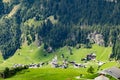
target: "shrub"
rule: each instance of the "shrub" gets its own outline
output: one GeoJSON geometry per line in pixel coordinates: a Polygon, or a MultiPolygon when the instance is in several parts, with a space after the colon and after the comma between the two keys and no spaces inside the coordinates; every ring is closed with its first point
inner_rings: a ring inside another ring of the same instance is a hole
{"type": "Polygon", "coordinates": [[[90,66],[87,71],[89,73],[94,73],[94,68],[91,66],[90,66]]]}
{"type": "Polygon", "coordinates": [[[25,67],[18,67],[10,69],[7,67],[5,69],[1,74],[0,72],[0,76],[3,78],[8,78],[16,74],[16,73],[25,69],[28,69],[28,66],[23,66],[25,67]]]}

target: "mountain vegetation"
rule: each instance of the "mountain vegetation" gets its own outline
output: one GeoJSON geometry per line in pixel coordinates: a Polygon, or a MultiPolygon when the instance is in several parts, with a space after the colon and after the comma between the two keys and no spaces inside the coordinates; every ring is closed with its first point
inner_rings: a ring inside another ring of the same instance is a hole
{"type": "Polygon", "coordinates": [[[120,40],[117,40],[113,46],[112,52],[114,53],[110,55],[112,56],[111,57],[116,59],[117,61],[120,57],[120,43],[119,42],[120,40]]]}
{"type": "Polygon", "coordinates": [[[15,53],[17,49],[20,49],[22,45],[26,44],[29,45],[33,43],[34,41],[39,46],[44,43],[44,49],[49,52],[54,51],[59,48],[65,46],[72,46],[74,47],[79,44],[84,44],[86,48],[91,48],[91,45],[95,43],[88,39],[88,35],[91,33],[96,32],[96,34],[100,34],[103,36],[104,44],[105,47],[109,46],[113,46],[113,54],[115,58],[120,59],[119,52],[120,52],[118,43],[120,32],[120,1],[118,0],[113,0],[112,2],[107,0],[55,0],[11,0],[8,2],[4,2],[0,0],[0,50],[5,60],[11,56],[15,53]],[[18,5],[20,6],[18,7],[14,7],[18,5]]]}

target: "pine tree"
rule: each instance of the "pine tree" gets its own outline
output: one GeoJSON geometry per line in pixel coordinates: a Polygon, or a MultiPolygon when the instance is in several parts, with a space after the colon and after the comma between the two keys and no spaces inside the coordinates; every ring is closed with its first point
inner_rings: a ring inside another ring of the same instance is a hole
{"type": "Polygon", "coordinates": [[[120,40],[116,40],[115,44],[113,46],[113,50],[112,48],[113,55],[116,60],[120,59],[120,40]]]}

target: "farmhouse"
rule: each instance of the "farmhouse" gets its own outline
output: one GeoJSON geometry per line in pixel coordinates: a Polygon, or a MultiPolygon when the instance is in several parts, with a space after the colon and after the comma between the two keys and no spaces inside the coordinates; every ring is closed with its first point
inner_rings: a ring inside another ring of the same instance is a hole
{"type": "Polygon", "coordinates": [[[111,67],[113,68],[109,68],[104,70],[98,73],[103,73],[111,76],[118,80],[120,80],[120,69],[116,67],[111,67]]]}
{"type": "Polygon", "coordinates": [[[86,56],[87,60],[95,60],[96,58],[96,54],[92,53],[90,54],[89,54],[86,56]]]}
{"type": "Polygon", "coordinates": [[[102,74],[101,75],[95,78],[94,80],[108,80],[110,79],[104,76],[106,75],[102,74]]]}
{"type": "Polygon", "coordinates": [[[52,67],[57,68],[58,66],[58,62],[56,54],[55,56],[52,60],[51,62],[52,66],[52,67]]]}

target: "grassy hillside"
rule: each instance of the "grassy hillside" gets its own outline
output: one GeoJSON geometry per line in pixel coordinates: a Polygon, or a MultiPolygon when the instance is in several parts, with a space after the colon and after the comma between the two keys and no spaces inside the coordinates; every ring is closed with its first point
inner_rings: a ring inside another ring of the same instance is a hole
{"type": "Polygon", "coordinates": [[[57,20],[56,19],[55,21],[54,16],[48,16],[50,17],[46,17],[48,18],[44,20],[35,20],[35,17],[26,21],[24,24],[26,26],[34,27],[32,26],[36,27],[41,26],[41,25],[43,22],[48,20],[48,19],[53,23],[51,24],[55,24],[59,21],[57,20]]]}
{"type": "Polygon", "coordinates": [[[15,64],[26,64],[35,63],[43,61],[50,59],[51,54],[50,56],[49,54],[49,58],[47,57],[43,57],[43,54],[47,52],[43,51],[43,46],[39,47],[34,46],[36,45],[32,45],[30,46],[26,46],[22,47],[19,51],[18,49],[15,54],[13,54],[15,55],[6,60],[2,63],[0,65],[0,69],[3,69],[5,67],[10,67],[15,64]]]}
{"type": "Polygon", "coordinates": [[[35,27],[40,26],[43,21],[37,21],[33,19],[31,19],[27,20],[24,24],[25,25],[27,25],[31,27],[32,26],[33,27],[34,26],[35,27]]]}
{"type": "Polygon", "coordinates": [[[81,48],[80,49],[72,48],[72,51],[73,55],[70,55],[70,52],[67,47],[62,48],[55,52],[55,54],[57,54],[60,60],[62,58],[60,58],[63,53],[65,56],[66,57],[70,58],[69,59],[69,60],[79,62],[81,62],[81,59],[86,57],[86,55],[91,53],[95,53],[97,57],[97,60],[104,61],[108,61],[109,60],[109,56],[111,53],[111,47],[102,47],[97,45],[93,45],[91,49],[81,48]]]}
{"type": "MultiPolygon", "coordinates": [[[[59,62],[60,62],[64,59],[60,57],[62,56],[60,55],[64,54],[65,58],[68,57],[68,60],[72,61],[76,61],[78,63],[82,63],[81,58],[84,58],[87,54],[91,53],[95,53],[97,56],[97,60],[101,61],[106,62],[103,66],[100,67],[100,70],[103,69],[114,66],[120,66],[117,62],[113,61],[109,61],[109,56],[111,52],[111,47],[102,47],[97,45],[93,45],[91,49],[81,48],[80,49],[72,48],[72,51],[73,55],[70,55],[70,52],[67,46],[64,47],[57,50],[53,53],[47,53],[47,52],[43,50],[43,45],[40,47],[38,47],[33,44],[29,46],[24,46],[20,48],[22,49],[17,50],[14,56],[13,56],[7,60],[0,64],[0,70],[1,70],[7,66],[10,67],[14,64],[25,64],[36,63],[40,62],[51,61],[54,56],[57,55],[58,57],[59,62]]],[[[89,78],[93,78],[97,75],[91,75],[87,73],[87,69],[90,67],[88,66],[93,66],[95,70],[95,73],[98,73],[96,72],[98,65],[97,67],[97,62],[93,61],[88,61],[90,62],[84,63],[86,64],[88,68],[84,68],[75,69],[72,67],[71,66],[67,69],[63,69],[57,68],[58,69],[52,68],[51,69],[49,65],[45,67],[41,68],[33,69],[24,70],[20,72],[19,72],[14,76],[10,78],[6,79],[7,80],[39,80],[37,79],[44,80],[48,80],[49,77],[49,80],[78,80],[75,78],[81,74],[83,75],[81,80],[85,80],[89,78]],[[29,77],[30,76],[32,77],[29,77]]]]}
{"type": "Polygon", "coordinates": [[[3,61],[2,53],[0,51],[0,63],[4,62],[3,61]]]}
{"type": "Polygon", "coordinates": [[[67,46],[66,48],[66,46],[57,50],[53,53],[47,53],[45,50],[44,52],[43,45],[39,47],[36,46],[32,44],[31,46],[24,46],[20,48],[22,49],[17,50],[15,54],[13,54],[15,55],[11,57],[2,63],[0,65],[0,69],[2,69],[7,66],[9,67],[15,64],[25,64],[36,63],[40,62],[51,61],[54,56],[57,55],[59,61],[61,61],[64,59],[60,57],[62,56],[60,55],[64,54],[65,58],[68,57],[68,60],[73,61],[75,61],[79,63],[81,62],[81,58],[85,58],[87,54],[91,53],[95,53],[97,56],[97,60],[104,61],[106,61],[107,62],[109,58],[109,56],[111,52],[111,47],[103,47],[96,45],[92,45],[94,46],[90,49],[80,48],[81,49],[72,48],[72,51],[73,55],[70,55],[70,51],[69,50],[67,46]]]}

